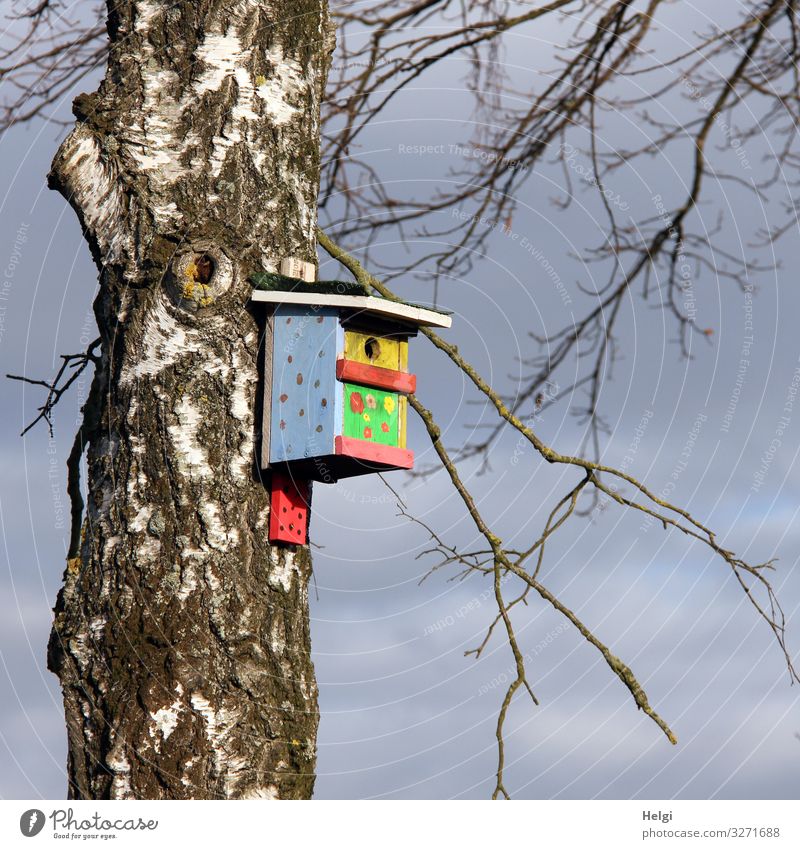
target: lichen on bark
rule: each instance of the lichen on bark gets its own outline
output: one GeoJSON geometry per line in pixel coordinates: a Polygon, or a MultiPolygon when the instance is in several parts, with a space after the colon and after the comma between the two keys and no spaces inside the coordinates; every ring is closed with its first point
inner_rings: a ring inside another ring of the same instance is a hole
{"type": "Polygon", "coordinates": [[[79,557],[71,559],[56,606],[48,662],[62,683],[69,744],[69,795],[74,798],[305,798],[313,789],[318,708],[310,648],[307,584],[312,569],[308,550],[272,548],[267,541],[269,494],[255,464],[260,318],[249,306],[250,273],[275,270],[284,255],[315,261],[316,202],[319,174],[319,107],[334,41],[325,1],[111,2],[108,21],[109,66],[97,92],[75,100],[77,124],[56,154],[49,181],[75,208],[101,275],[95,311],[102,341],[88,441],[88,494],[79,557]]]}

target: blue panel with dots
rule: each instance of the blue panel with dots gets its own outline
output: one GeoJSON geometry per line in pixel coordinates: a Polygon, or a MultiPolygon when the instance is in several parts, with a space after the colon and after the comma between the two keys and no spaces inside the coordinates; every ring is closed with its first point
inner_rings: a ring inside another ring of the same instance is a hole
{"type": "Polygon", "coordinates": [[[310,459],[333,454],[336,431],[337,384],[336,375],[336,356],[342,345],[343,333],[336,309],[280,304],[275,311],[273,321],[274,334],[272,388],[271,429],[269,450],[271,463],[310,459]]]}

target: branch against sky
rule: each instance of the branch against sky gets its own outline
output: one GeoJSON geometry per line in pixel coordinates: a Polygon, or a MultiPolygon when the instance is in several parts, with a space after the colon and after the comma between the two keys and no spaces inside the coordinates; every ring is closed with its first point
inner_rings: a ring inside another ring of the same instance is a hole
{"type": "MultiPolygon", "coordinates": [[[[556,212],[568,209],[580,193],[597,197],[605,231],[597,244],[579,244],[580,258],[594,278],[577,283],[588,297],[563,325],[527,330],[535,351],[522,360],[522,378],[502,393],[505,401],[522,419],[537,411],[537,399],[545,398],[544,408],[567,399],[586,427],[582,450],[599,460],[606,425],[600,397],[626,332],[623,304],[633,304],[633,313],[656,304],[671,315],[681,352],[688,357],[691,335],[707,340],[712,332],[683,305],[681,267],[687,264],[742,289],[774,266],[747,250],[741,257],[725,250],[720,221],[709,227],[697,210],[707,184],[735,183],[760,202],[773,201],[782,211],[771,230],[749,233],[753,242],[769,245],[789,232],[797,218],[792,186],[798,179],[798,17],[794,0],[731,4],[699,33],[663,36],[661,20],[674,4],[661,0],[641,2],[583,0],[530,4],[494,2],[410,2],[369,7],[340,4],[340,48],[324,113],[325,162],[320,203],[326,225],[348,247],[365,251],[364,258],[389,281],[414,272],[437,288],[440,280],[464,280],[488,253],[494,232],[511,232],[516,215],[530,205],[534,176],[544,167],[560,166],[564,196],[554,201],[556,212]],[[420,195],[410,194],[402,180],[387,180],[359,141],[410,87],[428,85],[434,73],[451,73],[458,66],[473,98],[473,112],[455,141],[471,152],[435,180],[413,184],[420,195]],[[617,174],[656,154],[685,164],[672,196],[649,205],[642,214],[615,199],[608,185],[617,174]],[[562,45],[531,73],[505,71],[503,53],[515,37],[537,45],[553,40],[554,28],[562,45]],[[621,114],[645,136],[643,144],[623,147],[606,139],[603,115],[621,114]],[[771,159],[743,172],[741,154],[746,143],[767,133],[779,141],[771,159]],[[418,242],[424,248],[396,258],[371,245],[418,242]],[[715,146],[720,142],[738,155],[731,169],[715,146]],[[555,397],[545,391],[552,382],[560,386],[555,397]],[[575,158],[586,164],[579,175],[575,158]]],[[[486,457],[501,429],[495,428],[460,449],[458,455],[486,457]]]]}
{"type": "Polygon", "coordinates": [[[0,104],[0,134],[13,125],[27,122],[39,117],[52,120],[52,115],[65,101],[69,102],[80,90],[75,87],[104,66],[108,50],[105,21],[105,4],[96,0],[81,0],[75,3],[65,3],[58,0],[35,0],[24,4],[15,2],[13,12],[5,15],[5,25],[0,42],[0,83],[3,89],[0,104]]]}
{"type": "MultiPolygon", "coordinates": [[[[655,495],[643,483],[624,471],[579,457],[562,455],[541,440],[530,425],[523,422],[508,408],[501,397],[464,358],[455,346],[445,341],[431,328],[421,328],[422,332],[480,392],[494,408],[502,426],[510,427],[519,432],[546,462],[574,467],[581,475],[577,483],[554,504],[541,534],[523,551],[508,549],[482,516],[473,494],[463,481],[456,464],[442,442],[441,431],[429,409],[414,395],[409,403],[422,420],[436,453],[480,534],[489,546],[486,552],[461,552],[455,547],[443,544],[434,531],[430,533],[436,542],[435,552],[443,556],[444,562],[461,564],[466,571],[492,575],[498,612],[482,644],[472,653],[479,657],[497,624],[502,621],[515,664],[516,676],[509,686],[501,706],[497,722],[498,760],[494,798],[509,797],[503,779],[505,756],[504,725],[508,709],[517,690],[524,686],[534,702],[538,702],[528,681],[523,655],[519,648],[510,611],[532,589],[571,623],[586,640],[599,651],[610,668],[629,691],[639,709],[652,719],[672,744],[677,742],[672,730],[651,706],[643,689],[631,669],[612,652],[579,617],[539,580],[546,542],[575,512],[577,499],[585,488],[593,489],[625,509],[641,512],[657,520],[665,530],[675,529],[707,546],[729,567],[750,603],[772,631],[783,654],[791,683],[800,682],[785,642],[785,616],[766,573],[774,568],[772,562],[750,565],[719,544],[713,531],[694,518],[690,512],[655,495]],[[521,594],[509,602],[502,584],[511,574],[522,583],[521,594]],[[619,484],[628,484],[636,492],[633,497],[623,496],[619,484]]],[[[387,286],[364,269],[360,263],[319,230],[318,243],[350,271],[358,282],[393,300],[398,298],[387,286]]]]}

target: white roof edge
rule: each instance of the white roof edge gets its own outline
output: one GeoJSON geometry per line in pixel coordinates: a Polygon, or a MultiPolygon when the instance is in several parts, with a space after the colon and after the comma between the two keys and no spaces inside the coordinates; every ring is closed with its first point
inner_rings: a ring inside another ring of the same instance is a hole
{"type": "Polygon", "coordinates": [[[396,318],[421,326],[451,328],[452,320],[451,316],[421,307],[391,301],[383,298],[368,296],[357,296],[330,294],[319,294],[255,289],[251,297],[252,301],[282,304],[295,304],[340,307],[396,318]]]}

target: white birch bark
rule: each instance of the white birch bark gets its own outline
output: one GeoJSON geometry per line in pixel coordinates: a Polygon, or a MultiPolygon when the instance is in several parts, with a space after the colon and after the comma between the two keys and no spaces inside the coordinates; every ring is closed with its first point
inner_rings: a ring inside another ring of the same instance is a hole
{"type": "Polygon", "coordinates": [[[307,587],[310,571],[309,551],[271,548],[267,540],[269,497],[256,465],[260,320],[249,304],[249,273],[274,269],[290,254],[313,262],[319,167],[319,109],[333,41],[325,0],[237,0],[109,2],[108,26],[111,48],[107,71],[98,91],[75,100],[76,125],[57,153],[49,180],[75,208],[101,274],[95,310],[102,341],[102,360],[86,410],[89,480],[80,554],[69,561],[56,609],[48,661],[62,682],[69,741],[70,796],[76,798],[292,798],[310,796],[313,788],[318,697],[310,655],[307,587]]]}

